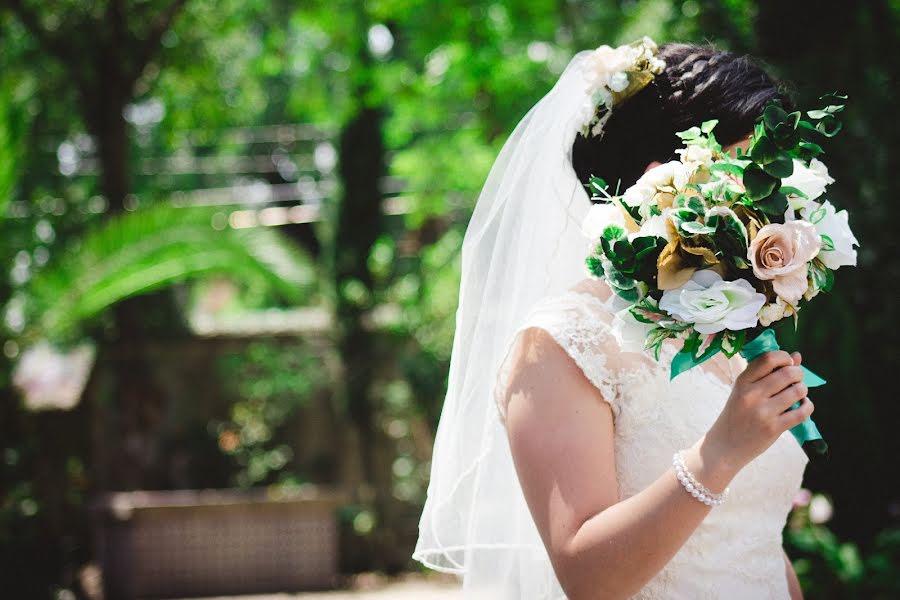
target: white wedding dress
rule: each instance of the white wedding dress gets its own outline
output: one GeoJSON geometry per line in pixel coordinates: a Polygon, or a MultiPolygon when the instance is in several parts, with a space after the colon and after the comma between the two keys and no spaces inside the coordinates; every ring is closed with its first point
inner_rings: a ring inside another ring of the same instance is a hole
{"type": "MultiPolygon", "coordinates": [[[[692,445],[710,428],[729,397],[732,380],[728,370],[737,375],[747,364],[739,355],[729,360],[722,354],[670,381],[669,364],[680,343],[670,339],[658,363],[649,354],[622,351],[619,335],[612,326],[613,309],[605,282],[587,279],[564,292],[542,298],[532,308],[516,332],[533,326],[547,330],[609,402],[614,416],[616,468],[620,500],[638,493],[671,467],[672,453],[692,445]]],[[[634,598],[677,600],[721,599],[736,600],[789,599],[782,548],[782,533],[808,459],[788,430],[770,448],[740,471],[730,485],[731,493],[723,505],[713,508],[676,555],[634,598]]],[[[530,573],[529,581],[541,581],[541,590],[504,590],[504,598],[566,598],[546,556],[528,566],[546,570],[541,574],[530,573]]],[[[517,335],[497,375],[494,391],[500,421],[504,421],[504,387],[517,335]]]]}

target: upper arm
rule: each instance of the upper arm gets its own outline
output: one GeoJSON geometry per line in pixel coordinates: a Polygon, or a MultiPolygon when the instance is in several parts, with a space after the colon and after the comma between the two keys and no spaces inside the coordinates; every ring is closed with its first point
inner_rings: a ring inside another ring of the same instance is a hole
{"type": "Polygon", "coordinates": [[[618,501],[613,442],[614,425],[612,408],[597,387],[590,382],[581,369],[546,330],[530,326],[522,331],[515,347],[506,390],[506,425],[513,461],[527,504],[553,564],[559,571],[568,543],[586,520],[618,501]]]}

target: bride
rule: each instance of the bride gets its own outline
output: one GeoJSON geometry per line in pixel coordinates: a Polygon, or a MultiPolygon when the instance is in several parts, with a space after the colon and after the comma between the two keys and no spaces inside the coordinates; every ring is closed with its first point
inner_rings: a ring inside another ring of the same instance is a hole
{"type": "Polygon", "coordinates": [[[781,533],[808,459],[787,430],[811,414],[797,354],[771,351],[750,362],[720,355],[670,381],[669,364],[681,343],[670,339],[658,363],[631,340],[621,304],[604,281],[591,276],[583,263],[590,246],[580,226],[591,205],[583,184],[594,174],[624,190],[651,167],[674,158],[678,132],[715,117],[717,139],[731,151],[747,145],[754,122],[770,100],[791,104],[776,83],[755,61],[707,46],[669,43],[658,48],[647,37],[631,46],[578,52],[551,91],[527,113],[505,144],[483,188],[463,242],[460,296],[447,393],[436,435],[429,486],[413,558],[433,569],[459,574],[467,597],[499,599],[715,598],[730,599],[801,599],[800,585],[782,548],[781,533]],[[617,63],[631,48],[653,55],[653,75],[626,89],[617,63]],[[798,410],[785,410],[802,398],[798,410]]]}

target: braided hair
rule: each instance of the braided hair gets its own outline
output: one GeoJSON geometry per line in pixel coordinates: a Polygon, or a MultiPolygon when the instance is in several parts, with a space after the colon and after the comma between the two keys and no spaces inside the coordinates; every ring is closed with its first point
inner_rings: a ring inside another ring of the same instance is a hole
{"type": "Polygon", "coordinates": [[[715,130],[716,139],[724,146],[738,142],[753,130],[754,123],[770,100],[778,100],[786,110],[793,110],[793,102],[784,86],[772,78],[757,61],[746,55],[741,56],[706,45],[668,43],[660,46],[658,56],[666,62],[666,68],[645,87],[613,110],[601,136],[583,137],[579,132],[573,145],[572,163],[579,180],[586,184],[592,175],[600,177],[611,184],[613,192],[618,185],[620,193],[635,182],[653,159],[662,162],[678,159],[674,151],[682,145],[676,133],[710,119],[720,120],[715,130]]]}

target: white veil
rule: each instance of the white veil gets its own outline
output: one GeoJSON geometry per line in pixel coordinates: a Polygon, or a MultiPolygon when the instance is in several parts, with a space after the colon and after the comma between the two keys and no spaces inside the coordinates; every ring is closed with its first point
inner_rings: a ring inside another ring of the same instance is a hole
{"type": "Polygon", "coordinates": [[[564,598],[520,488],[504,428],[492,395],[496,374],[520,322],[536,300],[565,290],[590,274],[584,264],[590,242],[579,228],[591,205],[586,190],[578,180],[571,163],[572,144],[585,121],[585,110],[594,111],[585,83],[585,60],[591,51],[577,53],[552,89],[524,116],[502,148],[483,187],[465,235],[462,250],[462,274],[447,392],[436,434],[430,480],[413,558],[433,569],[462,575],[465,591],[486,598],[564,598]]]}

